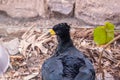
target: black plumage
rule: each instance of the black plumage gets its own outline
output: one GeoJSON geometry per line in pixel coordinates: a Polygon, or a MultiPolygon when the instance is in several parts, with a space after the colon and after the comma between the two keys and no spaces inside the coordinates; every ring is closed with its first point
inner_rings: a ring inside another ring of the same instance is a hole
{"type": "Polygon", "coordinates": [[[42,80],[95,80],[95,71],[92,64],[89,59],[84,56],[83,53],[82,53],[77,49],[75,47],[73,44],[73,43],[70,37],[70,26],[66,23],[62,23],[55,25],[53,28],[53,29],[55,32],[57,36],[58,44],[55,54],[53,56],[46,60],[42,66],[42,80]]]}

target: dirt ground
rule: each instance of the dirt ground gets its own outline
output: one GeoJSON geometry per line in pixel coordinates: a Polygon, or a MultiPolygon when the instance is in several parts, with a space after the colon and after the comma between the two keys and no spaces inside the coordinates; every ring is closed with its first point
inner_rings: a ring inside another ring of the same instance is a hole
{"type": "MultiPolygon", "coordinates": [[[[92,62],[95,68],[97,74],[96,75],[96,80],[101,80],[100,76],[99,65],[98,63],[99,59],[100,52],[99,52],[98,48],[93,41],[93,35],[92,37],[93,28],[89,28],[94,26],[92,25],[88,25],[81,21],[81,22],[76,19],[66,18],[68,19],[41,19],[39,20],[35,18],[36,19],[28,19],[30,20],[24,19],[12,19],[4,16],[0,16],[0,38],[3,42],[8,41],[9,41],[15,38],[19,38],[19,42],[20,41],[22,40],[21,36],[32,26],[34,26],[38,28],[36,29],[40,29],[40,35],[44,33],[55,24],[62,22],[66,22],[72,26],[71,31],[71,36],[73,40],[75,46],[89,58],[92,62]]],[[[42,53],[41,51],[38,53],[36,55],[32,49],[30,52],[26,52],[25,55],[27,55],[27,57],[23,56],[23,54],[21,53],[19,53],[13,56],[11,56],[11,64],[13,68],[9,68],[4,75],[5,79],[6,80],[41,80],[41,67],[44,61],[48,58],[54,54],[54,51],[57,45],[56,37],[52,37],[49,41],[44,43],[43,46],[48,50],[47,54],[42,53]]],[[[105,80],[120,80],[120,43],[120,39],[119,39],[113,43],[106,49],[105,48],[104,54],[102,60],[102,64],[104,71],[103,69],[105,76],[105,80]]],[[[114,34],[116,36],[120,35],[120,33],[118,32],[114,34]]],[[[0,78],[0,80],[2,80],[2,78],[0,78]]],[[[34,35],[36,35],[35,33],[34,35]]]]}

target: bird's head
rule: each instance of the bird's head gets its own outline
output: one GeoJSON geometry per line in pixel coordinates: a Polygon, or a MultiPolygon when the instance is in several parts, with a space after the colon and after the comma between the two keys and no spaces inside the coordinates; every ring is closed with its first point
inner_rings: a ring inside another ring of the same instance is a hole
{"type": "Polygon", "coordinates": [[[53,28],[49,30],[50,35],[56,35],[61,37],[65,37],[65,36],[69,35],[70,27],[67,23],[60,23],[54,26],[53,27],[53,28]]]}
{"type": "Polygon", "coordinates": [[[58,24],[53,26],[53,28],[48,31],[44,36],[45,36],[49,37],[53,35],[57,35],[58,45],[57,50],[61,52],[68,48],[69,47],[73,46],[73,43],[70,36],[70,26],[66,23],[60,23],[58,24]]]}
{"type": "Polygon", "coordinates": [[[53,35],[57,35],[57,37],[63,39],[61,40],[65,39],[63,38],[70,39],[70,35],[69,30],[70,32],[70,26],[66,23],[61,23],[54,25],[52,29],[51,29],[43,35],[42,34],[42,38],[46,36],[49,37],[53,35]]]}

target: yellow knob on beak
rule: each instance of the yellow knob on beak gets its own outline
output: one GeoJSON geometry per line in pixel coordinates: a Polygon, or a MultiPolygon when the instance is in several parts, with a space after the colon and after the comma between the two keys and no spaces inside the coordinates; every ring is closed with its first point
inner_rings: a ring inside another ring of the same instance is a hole
{"type": "Polygon", "coordinates": [[[54,30],[52,29],[50,29],[49,32],[51,35],[55,35],[56,34],[54,30]]]}

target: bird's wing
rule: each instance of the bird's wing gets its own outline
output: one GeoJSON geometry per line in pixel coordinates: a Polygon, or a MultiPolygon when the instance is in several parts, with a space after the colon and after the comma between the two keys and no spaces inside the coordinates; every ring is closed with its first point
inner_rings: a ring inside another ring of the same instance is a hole
{"type": "Polygon", "coordinates": [[[83,69],[82,67],[80,71],[79,69],[79,72],[77,76],[76,76],[74,80],[95,80],[95,74],[94,76],[93,71],[85,67],[83,69]]]}
{"type": "Polygon", "coordinates": [[[57,59],[53,58],[55,59],[50,58],[52,59],[48,59],[47,62],[46,60],[42,67],[42,80],[62,80],[63,68],[63,66],[61,60],[57,59]]]}
{"type": "Polygon", "coordinates": [[[95,80],[95,72],[93,66],[92,66],[90,61],[87,59],[85,59],[85,65],[79,68],[79,72],[75,78],[74,80],[95,80]]]}

